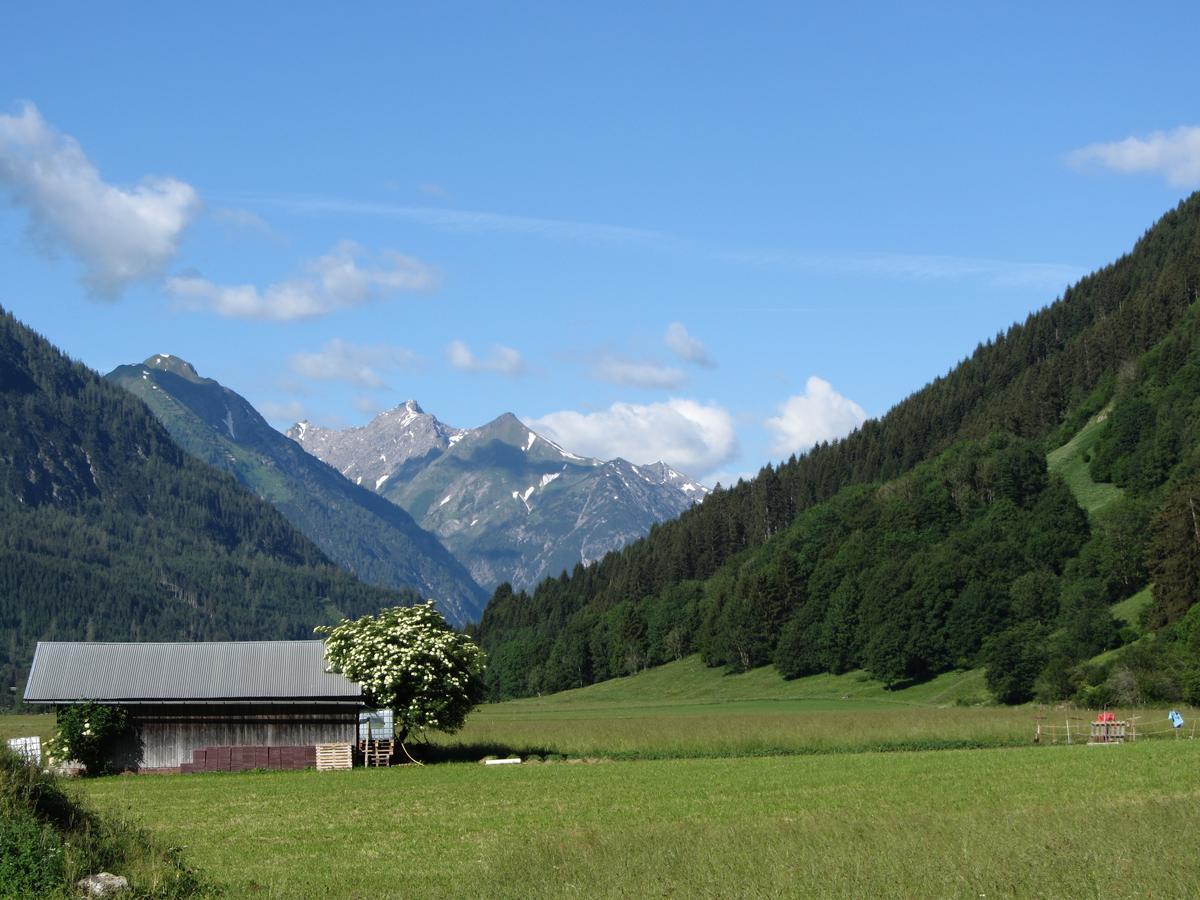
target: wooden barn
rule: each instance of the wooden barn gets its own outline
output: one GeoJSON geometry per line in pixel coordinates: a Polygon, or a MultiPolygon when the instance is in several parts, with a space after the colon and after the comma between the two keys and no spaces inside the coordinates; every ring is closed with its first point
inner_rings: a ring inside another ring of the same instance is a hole
{"type": "Polygon", "coordinates": [[[341,676],[326,672],[323,642],[318,640],[237,642],[151,643],[38,642],[24,698],[27,703],[53,705],[56,709],[90,700],[127,709],[132,727],[128,743],[114,759],[119,768],[147,772],[178,772],[267,768],[303,768],[315,764],[315,744],[356,741],[360,713],[364,708],[360,686],[341,676]]]}

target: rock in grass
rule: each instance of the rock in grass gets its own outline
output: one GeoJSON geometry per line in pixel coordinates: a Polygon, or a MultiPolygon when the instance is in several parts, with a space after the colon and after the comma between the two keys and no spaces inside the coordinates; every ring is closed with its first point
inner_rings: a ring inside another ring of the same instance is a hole
{"type": "Polygon", "coordinates": [[[128,880],[124,877],[105,872],[94,874],[81,879],[76,883],[78,888],[86,895],[90,897],[105,897],[124,892],[129,889],[128,880]]]}

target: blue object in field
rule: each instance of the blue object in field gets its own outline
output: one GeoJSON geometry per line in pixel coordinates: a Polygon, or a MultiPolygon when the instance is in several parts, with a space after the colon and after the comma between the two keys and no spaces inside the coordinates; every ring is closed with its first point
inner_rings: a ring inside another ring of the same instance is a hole
{"type": "Polygon", "coordinates": [[[1168,715],[1169,720],[1174,728],[1178,729],[1183,727],[1184,721],[1182,716],[1177,710],[1171,710],[1168,715]]]}

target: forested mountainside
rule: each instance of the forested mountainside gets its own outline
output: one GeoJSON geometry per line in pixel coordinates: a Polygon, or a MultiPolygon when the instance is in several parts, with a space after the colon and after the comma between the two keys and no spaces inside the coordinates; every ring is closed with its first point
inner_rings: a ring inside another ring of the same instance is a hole
{"type": "Polygon", "coordinates": [[[539,435],[507,412],[479,428],[463,429],[447,426],[412,401],[377,416],[368,425],[338,431],[300,422],[287,434],[348,478],[368,486],[407,511],[443,541],[481,584],[492,587],[505,582],[530,589],[544,578],[580,563],[588,564],[646,534],[654,524],[679,515],[707,495],[708,489],[662,463],[635,465],[621,459],[606,461],[581,457],[539,435]]]}
{"type": "Polygon", "coordinates": [[[412,596],[367,586],[337,567],[269,505],[228,477],[183,452],[142,402],[66,356],[6,312],[0,315],[0,680],[5,704],[20,694],[36,640],[165,640],[309,638],[315,625],[378,610],[412,596]]]}
{"type": "MultiPolygon", "coordinates": [[[[1179,504],[1187,505],[1194,447],[1188,388],[1171,382],[1189,377],[1196,319],[1191,312],[1200,278],[1200,196],[1194,195],[1162,218],[1127,255],[1068,289],[1061,299],[977,348],[965,361],[847,438],[762,471],[751,481],[721,492],[622,551],[540,585],[530,597],[501,586],[488,606],[477,634],[491,655],[492,692],[501,697],[577,686],[699,649],[710,663],[739,668],[775,661],[787,674],[862,666],[893,683],[991,659],[992,687],[1006,699],[1021,699],[1039,688],[1047,696],[1097,688],[1102,671],[1081,670],[1079,662],[1136,635],[1116,629],[1107,607],[1155,578],[1154,624],[1175,621],[1187,609],[1179,586],[1200,566],[1195,547],[1179,539],[1173,551],[1159,538],[1180,528],[1179,504]],[[1103,435],[1083,465],[1095,482],[1111,478],[1128,489],[1090,520],[1045,466],[1043,453],[1065,442],[1090,423],[1103,435]],[[1059,536],[1044,547],[1037,534],[1059,536]],[[1012,628],[1006,640],[985,640],[1012,628]]],[[[1140,640],[1129,650],[1144,654],[1158,637],[1140,640]]]]}
{"type": "Polygon", "coordinates": [[[250,403],[234,391],[209,378],[202,378],[191,364],[175,356],[157,354],[141,364],[120,366],[105,377],[142,399],[182,447],[201,460],[230,474],[273,506],[332,559],[368,583],[387,588],[407,588],[435,600],[448,621],[459,627],[478,620],[488,596],[462,565],[433,535],[419,526],[405,510],[349,480],[270,426],[250,403]]]}

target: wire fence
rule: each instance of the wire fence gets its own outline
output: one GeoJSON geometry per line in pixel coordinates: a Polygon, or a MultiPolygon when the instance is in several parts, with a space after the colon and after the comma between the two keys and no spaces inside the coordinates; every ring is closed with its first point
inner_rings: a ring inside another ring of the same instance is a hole
{"type": "Polygon", "coordinates": [[[1077,743],[1100,744],[1134,742],[1147,739],[1161,739],[1169,734],[1175,739],[1196,740],[1198,720],[1194,716],[1189,724],[1173,712],[1163,727],[1153,727],[1150,723],[1140,724],[1146,717],[1134,715],[1122,718],[1116,715],[1108,719],[1067,716],[1057,720],[1048,716],[1035,716],[1034,743],[1077,743]]]}

